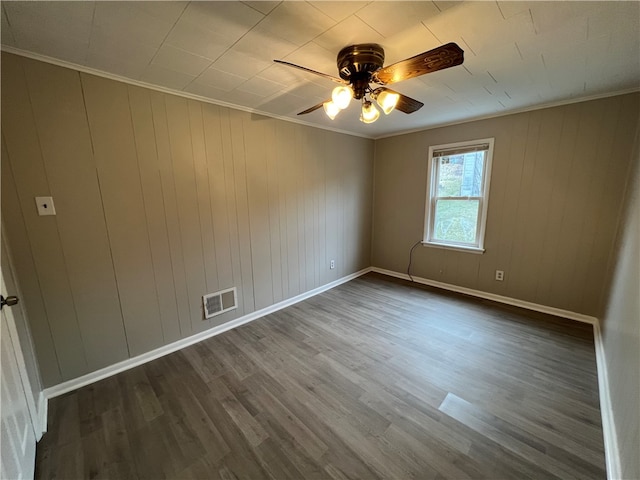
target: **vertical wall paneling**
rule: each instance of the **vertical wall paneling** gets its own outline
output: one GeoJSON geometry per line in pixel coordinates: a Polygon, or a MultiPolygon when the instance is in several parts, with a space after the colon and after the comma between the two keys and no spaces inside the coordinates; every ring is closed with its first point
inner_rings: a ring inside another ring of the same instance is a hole
{"type": "Polygon", "coordinates": [[[370,265],[370,230],[373,141],[327,132],[165,94],[3,53],[2,205],[8,240],[23,286],[39,362],[46,365],[42,369],[46,387],[145,352],[282,301],[370,265]],[[238,290],[238,308],[208,320],[203,320],[202,294],[236,286],[238,290]],[[37,217],[34,196],[54,195],[58,216],[37,217]],[[336,270],[329,270],[328,259],[336,259],[336,270]]]}
{"type": "Polygon", "coordinates": [[[324,257],[324,251],[320,236],[322,229],[320,221],[320,204],[322,200],[321,195],[323,188],[323,176],[322,161],[323,147],[322,138],[317,135],[310,135],[310,157],[308,162],[312,175],[310,176],[311,194],[312,221],[311,225],[314,257],[313,255],[313,283],[314,287],[321,285],[320,273],[323,268],[326,269],[323,259],[324,257]]]}
{"type": "Polygon", "coordinates": [[[536,142],[534,153],[535,161],[525,156],[525,165],[532,165],[533,170],[529,172],[525,168],[525,175],[530,175],[530,202],[524,218],[529,219],[532,224],[537,226],[536,232],[527,231],[524,237],[518,242],[517,256],[520,260],[520,266],[525,265],[528,270],[526,275],[522,270],[515,272],[513,280],[509,285],[512,296],[521,297],[528,291],[535,287],[530,278],[540,278],[540,266],[544,241],[548,234],[547,229],[548,218],[556,207],[550,203],[552,187],[556,181],[555,172],[559,161],[556,155],[560,140],[564,118],[565,109],[541,110],[540,123],[538,130],[529,132],[530,138],[534,132],[536,136],[531,140],[536,142]]]}
{"type": "Polygon", "coordinates": [[[306,152],[304,133],[301,129],[294,129],[295,149],[294,158],[298,160],[293,163],[293,170],[295,174],[292,188],[295,193],[294,198],[297,230],[296,235],[297,241],[298,263],[299,267],[298,272],[300,291],[301,292],[306,290],[307,274],[307,252],[308,246],[306,242],[304,207],[304,180],[306,165],[300,159],[305,158],[306,152]]]}
{"type": "MultiPolygon", "coordinates": [[[[499,269],[507,272],[504,282],[496,285],[494,273],[491,274],[492,283],[500,294],[506,295],[512,276],[510,265],[510,260],[514,254],[513,235],[514,226],[513,219],[517,217],[518,202],[513,200],[518,198],[524,168],[525,146],[530,120],[530,116],[521,116],[514,119],[509,134],[506,138],[496,138],[496,140],[508,141],[510,145],[507,156],[502,159],[494,154],[494,164],[507,163],[507,172],[505,178],[505,190],[504,201],[499,203],[490,199],[488,216],[501,212],[501,218],[499,234],[495,241],[496,248],[499,260],[493,265],[493,270],[499,269]]],[[[488,235],[485,243],[489,244],[492,236],[488,235]]],[[[497,183],[492,182],[491,188],[498,188],[497,183]]]]}
{"type": "MultiPolygon", "coordinates": [[[[538,199],[536,194],[534,199],[533,182],[536,164],[539,160],[537,154],[540,131],[544,111],[535,111],[530,114],[524,149],[523,169],[518,188],[516,218],[527,219],[535,207],[538,199]]],[[[530,280],[525,275],[527,265],[524,258],[525,252],[523,247],[528,235],[532,234],[529,227],[530,223],[521,221],[515,224],[511,235],[512,241],[512,255],[509,262],[510,279],[507,285],[506,295],[512,297],[521,298],[530,280]]]]}
{"type": "Polygon", "coordinates": [[[40,360],[39,364],[40,374],[43,385],[50,385],[61,382],[62,378],[51,330],[41,292],[38,276],[30,247],[30,243],[24,222],[24,217],[11,170],[5,143],[3,137],[2,142],[2,170],[0,174],[1,184],[1,194],[3,235],[12,247],[11,255],[15,266],[15,273],[20,276],[23,307],[30,322],[30,328],[35,349],[39,354],[40,360]],[[31,321],[39,318],[40,321],[31,321]]]}
{"type": "Polygon", "coordinates": [[[318,203],[317,221],[318,225],[316,241],[317,249],[318,279],[318,284],[323,285],[329,281],[329,273],[327,256],[326,233],[329,229],[326,218],[327,206],[326,186],[326,150],[327,146],[326,137],[326,132],[321,132],[316,138],[318,151],[325,153],[317,157],[317,170],[318,180],[316,188],[318,203]]]}
{"type": "Polygon", "coordinates": [[[601,147],[606,146],[610,143],[613,133],[612,128],[606,128],[607,124],[615,127],[620,105],[616,102],[607,104],[603,110],[599,112],[594,134],[596,141],[588,141],[582,142],[589,151],[582,151],[578,161],[584,171],[584,181],[577,193],[584,199],[581,207],[591,215],[582,215],[579,227],[579,238],[575,246],[575,255],[582,260],[577,262],[574,268],[573,278],[580,278],[580,292],[573,301],[575,306],[583,305],[583,296],[584,288],[593,280],[587,277],[589,256],[594,239],[598,215],[603,183],[611,169],[608,163],[601,161],[601,147]]]}
{"type": "MultiPolygon", "coordinates": [[[[479,262],[477,274],[477,286],[484,291],[490,290],[492,285],[495,281],[495,272],[498,259],[498,251],[499,237],[485,237],[485,253],[479,256],[479,262]]],[[[507,177],[510,165],[510,161],[503,161],[499,162],[493,161],[492,166],[491,181],[489,195],[489,205],[502,205],[506,202],[507,177]]],[[[494,159],[508,159],[511,146],[511,125],[504,125],[497,121],[494,124],[496,129],[495,136],[504,140],[496,144],[494,142],[494,159]]],[[[502,220],[499,209],[489,208],[487,212],[486,230],[497,231],[501,228],[502,220]]]]}
{"type": "MultiPolygon", "coordinates": [[[[343,197],[341,201],[343,206],[340,210],[341,220],[340,242],[345,244],[345,248],[341,249],[340,260],[340,268],[337,276],[341,276],[349,269],[352,264],[351,257],[354,246],[344,243],[348,237],[353,224],[352,211],[354,199],[347,197],[343,197]]],[[[340,173],[341,183],[341,192],[352,190],[354,192],[357,188],[357,179],[352,175],[358,160],[354,156],[354,151],[350,148],[344,148],[339,155],[340,161],[338,167],[340,173]]]]}
{"type": "Polygon", "coordinates": [[[80,330],[83,340],[89,368],[94,369],[106,366],[127,358],[128,354],[124,340],[125,334],[104,215],[79,75],[72,71],[34,61],[24,61],[23,63],[42,151],[47,181],[56,206],[56,221],[80,330]],[[78,222],[77,218],[85,218],[85,222],[78,222]]]}
{"type": "Polygon", "coordinates": [[[255,305],[253,281],[253,271],[252,267],[253,257],[251,246],[251,230],[247,189],[247,175],[245,145],[245,133],[243,129],[243,120],[248,114],[239,111],[231,110],[229,115],[231,138],[236,201],[236,210],[240,256],[241,278],[241,288],[243,293],[244,313],[250,313],[255,310],[255,305]]]}
{"type": "Polygon", "coordinates": [[[211,211],[216,259],[218,289],[226,289],[234,286],[229,235],[227,203],[227,196],[224,172],[224,163],[222,147],[220,113],[220,109],[214,105],[202,105],[203,113],[203,122],[208,173],[211,211]]]}
{"type": "Polygon", "coordinates": [[[247,195],[249,216],[251,252],[252,258],[252,276],[254,288],[255,309],[260,309],[272,304],[274,300],[272,278],[271,235],[265,236],[263,232],[268,232],[270,228],[270,215],[268,189],[267,153],[269,148],[266,144],[272,140],[266,138],[264,125],[265,119],[254,115],[243,118],[243,127],[246,137],[245,142],[247,195]]]}
{"type": "Polygon", "coordinates": [[[364,246],[368,244],[367,237],[363,235],[365,229],[371,230],[371,209],[362,203],[362,198],[372,198],[372,183],[368,181],[372,174],[372,169],[370,165],[363,161],[363,157],[359,152],[366,152],[366,156],[373,156],[373,149],[365,142],[359,140],[346,147],[348,153],[346,159],[349,165],[349,186],[347,191],[359,192],[358,194],[347,196],[346,201],[349,206],[347,226],[344,236],[349,248],[344,250],[349,252],[345,260],[345,273],[354,269],[362,268],[370,263],[370,248],[364,246]],[[362,208],[369,210],[369,215],[361,215],[362,208]],[[356,242],[348,242],[349,238],[357,238],[356,242]],[[366,171],[365,175],[361,174],[362,169],[366,171]]]}
{"type": "Polygon", "coordinates": [[[184,337],[189,335],[191,331],[191,314],[187,286],[185,262],[183,256],[183,249],[179,219],[174,178],[166,109],[164,100],[166,95],[154,92],[150,92],[154,131],[157,150],[159,171],[166,226],[167,230],[172,271],[178,315],[180,336],[184,337]]]}
{"type": "Polygon", "coordinates": [[[302,129],[303,135],[303,177],[301,182],[303,195],[302,202],[302,210],[304,218],[303,226],[305,247],[303,251],[305,255],[305,290],[309,290],[316,287],[315,278],[317,247],[315,243],[315,216],[314,207],[315,187],[314,182],[317,177],[315,169],[315,156],[316,152],[312,137],[312,132],[310,128],[302,129]]]}
{"type": "MultiPolygon", "coordinates": [[[[632,479],[640,478],[640,459],[637,453],[640,449],[640,411],[638,407],[638,392],[640,392],[640,377],[636,368],[640,363],[640,323],[637,318],[640,307],[640,298],[637,294],[640,290],[640,244],[640,129],[636,131],[633,161],[627,173],[625,206],[621,211],[616,248],[611,257],[611,262],[609,266],[610,288],[603,292],[604,302],[602,313],[602,327],[603,353],[606,358],[606,364],[611,408],[617,441],[620,467],[619,478],[632,479]]],[[[617,142],[626,143],[628,137],[622,135],[629,126],[633,126],[634,122],[628,113],[634,111],[625,103],[620,121],[626,122],[616,134],[616,147],[604,156],[604,161],[608,161],[609,157],[617,153],[617,142]]]]}
{"type": "MultiPolygon", "coordinates": [[[[339,211],[342,207],[339,195],[340,190],[339,185],[340,179],[338,169],[338,145],[331,141],[331,133],[325,131],[325,146],[327,153],[325,160],[325,183],[326,209],[325,222],[327,226],[325,233],[326,256],[325,258],[324,267],[327,268],[331,260],[339,261],[337,254],[339,250],[338,239],[338,233],[340,228],[338,215],[339,211]]],[[[336,269],[327,271],[326,281],[332,281],[338,278],[336,269]]]]}
{"type": "Polygon", "coordinates": [[[559,235],[564,219],[565,206],[568,200],[566,192],[574,166],[575,159],[572,153],[576,145],[580,110],[581,106],[577,103],[568,107],[565,111],[564,120],[561,128],[559,142],[554,156],[556,164],[553,178],[551,182],[550,204],[551,206],[548,212],[548,218],[546,222],[546,234],[543,239],[541,247],[542,251],[539,267],[539,272],[546,272],[546,276],[541,274],[537,281],[535,299],[542,299],[549,298],[551,291],[551,283],[547,279],[553,277],[556,266],[558,250],[558,246],[561,240],[559,235]]]}
{"type": "Polygon", "coordinates": [[[227,209],[228,227],[231,255],[233,278],[233,285],[237,287],[238,303],[238,308],[235,312],[239,317],[245,313],[244,304],[244,298],[245,292],[243,288],[240,252],[240,242],[238,224],[238,219],[233,154],[231,136],[230,114],[228,109],[221,110],[221,129],[223,160],[223,170],[224,174],[227,203],[227,209]]]}
{"type": "MultiPolygon", "coordinates": [[[[195,178],[195,189],[199,222],[200,239],[202,252],[202,265],[204,276],[204,286],[198,297],[218,291],[218,284],[215,246],[211,212],[211,207],[209,187],[209,173],[207,164],[206,149],[204,137],[201,103],[190,100],[187,103],[189,119],[187,126],[190,132],[191,149],[193,158],[193,170],[195,178]]],[[[198,322],[194,324],[195,331],[201,331],[211,327],[211,320],[204,321],[204,316],[201,312],[198,322]]]]}
{"type": "Polygon", "coordinates": [[[81,74],[87,114],[99,180],[113,262],[130,355],[137,355],[164,344],[152,263],[148,231],[129,104],[128,90],[126,85],[90,75],[81,74]]]}
{"type": "Polygon", "coordinates": [[[276,131],[273,122],[263,122],[265,143],[264,148],[266,159],[266,178],[268,191],[269,227],[270,236],[269,240],[271,263],[271,280],[273,299],[274,302],[278,302],[284,299],[282,273],[282,247],[280,201],[279,185],[281,184],[279,175],[278,164],[278,157],[276,147],[276,131]]]}
{"type": "MultiPolygon", "coordinates": [[[[349,166],[347,159],[348,152],[343,151],[337,151],[336,160],[334,173],[338,184],[338,195],[339,207],[337,213],[337,237],[338,245],[344,245],[346,226],[346,221],[348,206],[346,199],[339,194],[349,188],[349,175],[347,174],[349,166]]],[[[339,278],[345,268],[345,264],[346,252],[338,247],[337,254],[335,276],[339,278]]]]}
{"type": "MultiPolygon", "coordinates": [[[[376,193],[374,211],[376,227],[373,237],[378,240],[372,244],[374,249],[373,258],[379,259],[396,271],[406,272],[409,252],[413,244],[422,239],[423,234],[428,162],[428,145],[426,139],[421,142],[412,141],[403,136],[391,138],[376,142],[376,158],[396,158],[395,161],[385,162],[376,162],[375,169],[376,178],[386,179],[384,184],[375,183],[376,193]],[[394,194],[394,200],[390,201],[385,198],[384,193],[388,187],[394,194]],[[398,153],[406,150],[413,153],[396,159],[398,153]],[[389,249],[389,242],[398,242],[396,249],[389,249]]],[[[414,252],[415,264],[429,271],[433,277],[444,282],[447,269],[444,263],[446,252],[439,251],[436,256],[432,248],[416,248],[414,252]]],[[[447,143],[449,139],[437,137],[438,141],[432,140],[433,144],[447,143]]]]}
{"type": "MultiPolygon", "coordinates": [[[[615,135],[615,130],[611,128],[601,128],[605,125],[611,125],[619,129],[620,110],[621,104],[619,100],[607,104],[601,115],[601,126],[599,130],[599,138],[592,154],[592,172],[587,189],[587,197],[584,202],[584,208],[592,214],[585,216],[581,226],[580,236],[581,240],[580,245],[579,257],[585,259],[577,264],[576,277],[584,279],[580,294],[576,299],[576,305],[585,305],[589,308],[595,310],[599,301],[599,287],[591,298],[586,298],[584,294],[594,282],[589,273],[590,262],[594,255],[594,247],[599,231],[609,225],[608,231],[615,230],[616,224],[603,221],[603,216],[618,217],[603,212],[602,201],[611,178],[620,177],[610,166],[609,162],[605,160],[613,149],[613,143],[615,135]]],[[[594,274],[599,275],[606,270],[606,260],[602,265],[602,269],[594,274]]],[[[601,282],[596,281],[596,285],[601,282]]]]}
{"type": "Polygon", "coordinates": [[[280,154],[282,171],[282,178],[285,194],[285,198],[286,238],[284,250],[287,268],[287,296],[294,296],[300,293],[300,268],[298,250],[298,225],[297,210],[296,167],[298,163],[296,159],[295,136],[296,129],[292,125],[283,123],[278,125],[279,144],[281,148],[280,154]]]}
{"type": "MultiPolygon", "coordinates": [[[[590,251],[588,272],[587,277],[591,279],[598,279],[602,277],[602,271],[609,263],[610,254],[599,247],[607,242],[609,232],[618,227],[619,223],[625,219],[619,215],[612,215],[604,206],[612,203],[627,187],[628,176],[633,173],[633,165],[638,163],[638,150],[635,151],[635,157],[629,166],[629,175],[620,176],[616,168],[606,168],[606,166],[617,163],[615,159],[623,158],[633,146],[634,130],[638,125],[638,109],[640,109],[640,98],[636,98],[635,103],[620,101],[620,112],[610,150],[600,149],[598,153],[598,158],[608,173],[603,180],[598,198],[598,214],[597,227],[594,237],[594,241],[590,251]]],[[[597,303],[599,311],[605,307],[601,300],[602,295],[599,289],[599,281],[591,281],[585,288],[583,295],[584,300],[588,302],[597,303]]],[[[598,318],[603,318],[599,313],[598,318]]]]}
{"type": "Polygon", "coordinates": [[[137,153],[138,167],[142,191],[145,214],[149,235],[150,249],[153,266],[154,278],[163,335],[165,342],[174,341],[180,339],[180,330],[169,243],[161,179],[158,163],[158,156],[149,91],[141,88],[129,86],[128,92],[137,153]]]}
{"type": "MultiPolygon", "coordinates": [[[[72,293],[55,216],[38,217],[35,205],[35,196],[50,196],[51,192],[47,180],[39,141],[21,59],[11,56],[3,56],[2,67],[2,126],[8,162],[11,168],[38,277],[41,294],[44,304],[63,379],[68,379],[87,373],[88,367],[84,344],[79,327],[72,293]]],[[[50,384],[51,378],[43,378],[45,385],[50,384]]],[[[41,330],[34,327],[34,332],[41,330]]]]}
{"type": "MultiPolygon", "coordinates": [[[[562,242],[559,246],[558,255],[556,259],[558,267],[552,281],[550,296],[555,305],[565,300],[567,309],[574,311],[578,308],[576,295],[566,298],[563,292],[564,286],[576,281],[576,276],[582,268],[580,264],[582,260],[580,256],[584,250],[582,246],[586,239],[580,236],[585,218],[585,212],[591,176],[594,172],[595,153],[603,124],[601,120],[602,111],[595,103],[584,103],[581,108],[578,131],[578,140],[572,152],[574,158],[572,172],[566,188],[566,194],[581,200],[567,202],[564,213],[564,220],[559,233],[560,238],[574,238],[572,243],[562,242]]],[[[588,280],[582,277],[581,282],[588,280]]]]}
{"type": "Polygon", "coordinates": [[[359,150],[367,153],[363,156],[361,153],[358,157],[359,169],[366,169],[367,175],[361,175],[358,170],[355,174],[360,186],[360,190],[359,201],[356,214],[358,221],[358,227],[355,233],[358,239],[359,248],[355,255],[358,260],[357,269],[361,269],[371,265],[371,253],[372,255],[371,241],[373,214],[373,163],[366,160],[369,158],[374,158],[374,145],[363,139],[359,139],[360,146],[359,150]],[[365,215],[359,213],[364,209],[368,213],[365,215]]]}
{"type": "Polygon", "coordinates": [[[191,325],[190,333],[194,333],[205,329],[208,325],[208,321],[204,321],[201,298],[206,292],[202,239],[194,159],[189,121],[188,100],[166,94],[165,101],[170,148],[172,161],[178,214],[178,225],[180,230],[182,245],[182,253],[185,266],[187,291],[189,302],[191,325]]]}
{"type": "Polygon", "coordinates": [[[285,151],[290,145],[283,143],[287,141],[286,135],[284,135],[284,124],[279,123],[274,126],[274,133],[275,143],[278,147],[275,152],[274,164],[275,170],[275,175],[278,180],[278,215],[279,221],[281,280],[282,284],[283,297],[287,298],[290,294],[289,269],[289,251],[288,246],[289,238],[288,234],[287,209],[287,170],[286,159],[292,157],[285,157],[285,151]]]}
{"type": "Polygon", "coordinates": [[[489,119],[383,139],[376,142],[374,220],[372,264],[379,267],[404,272],[408,253],[405,237],[424,226],[424,199],[427,181],[418,181],[417,176],[425,169],[421,160],[429,146],[476,138],[495,137],[495,145],[484,255],[428,247],[418,249],[414,256],[413,273],[418,276],[593,316],[599,315],[602,291],[606,288],[603,271],[611,254],[634,137],[640,117],[639,94],[624,95],[489,119]],[[502,283],[492,279],[496,269],[505,270],[505,279],[502,283]]]}
{"type": "Polygon", "coordinates": [[[203,126],[203,116],[200,102],[190,100],[188,104],[189,114],[189,123],[191,131],[192,144],[197,190],[198,208],[202,238],[203,254],[206,288],[206,293],[211,293],[219,290],[219,284],[217,276],[216,251],[213,229],[210,196],[210,185],[203,126]]]}

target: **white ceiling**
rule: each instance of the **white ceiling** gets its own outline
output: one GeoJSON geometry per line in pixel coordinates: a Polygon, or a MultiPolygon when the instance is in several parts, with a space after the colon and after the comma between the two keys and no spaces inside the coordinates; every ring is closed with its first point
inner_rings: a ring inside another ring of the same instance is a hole
{"type": "Polygon", "coordinates": [[[640,89],[640,1],[573,2],[563,1],[539,2],[450,2],[432,1],[390,2],[271,1],[221,2],[69,2],[3,1],[1,37],[4,50],[40,55],[136,81],[203,97],[219,103],[373,138],[545,105],[640,89]],[[359,107],[353,104],[332,122],[321,109],[299,118],[295,114],[328,98],[335,84],[322,78],[271,62],[281,58],[337,77],[336,54],[342,47],[356,43],[379,43],[385,48],[387,65],[452,41],[465,51],[464,65],[394,84],[394,89],[426,104],[419,112],[409,115],[396,111],[368,126],[359,121],[359,107]]]}

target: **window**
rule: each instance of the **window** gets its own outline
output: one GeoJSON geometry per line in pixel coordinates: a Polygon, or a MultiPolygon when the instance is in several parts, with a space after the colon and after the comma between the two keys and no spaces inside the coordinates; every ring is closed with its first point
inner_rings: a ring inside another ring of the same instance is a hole
{"type": "Polygon", "coordinates": [[[424,243],[429,245],[480,252],[484,251],[483,247],[493,147],[493,138],[429,147],[429,180],[428,184],[424,243]]]}

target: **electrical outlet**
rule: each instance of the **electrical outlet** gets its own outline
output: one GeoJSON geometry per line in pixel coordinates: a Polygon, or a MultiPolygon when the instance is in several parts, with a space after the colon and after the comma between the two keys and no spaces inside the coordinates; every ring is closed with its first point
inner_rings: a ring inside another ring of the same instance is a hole
{"type": "Polygon", "coordinates": [[[496,280],[499,281],[503,281],[504,279],[504,271],[498,270],[496,270],[495,277],[496,280]]]}
{"type": "Polygon", "coordinates": [[[335,269],[335,260],[330,260],[330,269],[335,269]]]}

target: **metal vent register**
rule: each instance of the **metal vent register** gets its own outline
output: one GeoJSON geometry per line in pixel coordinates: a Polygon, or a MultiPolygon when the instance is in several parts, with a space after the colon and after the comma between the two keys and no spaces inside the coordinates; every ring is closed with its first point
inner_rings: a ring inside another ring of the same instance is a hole
{"type": "Polygon", "coordinates": [[[233,309],[237,308],[237,294],[236,287],[231,288],[203,296],[203,303],[205,315],[205,319],[207,319],[233,309]]]}

